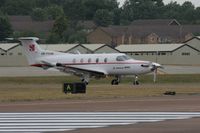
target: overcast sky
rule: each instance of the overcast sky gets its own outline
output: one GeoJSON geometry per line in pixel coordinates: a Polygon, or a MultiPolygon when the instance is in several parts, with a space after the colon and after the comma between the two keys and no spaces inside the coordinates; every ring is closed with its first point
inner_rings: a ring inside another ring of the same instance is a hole
{"type": "MultiPolygon", "coordinates": [[[[186,1],[191,1],[195,6],[196,7],[200,7],[200,0],[163,0],[165,4],[166,4],[172,1],[176,1],[181,4],[186,1]]],[[[117,0],[121,3],[119,4],[122,5],[122,3],[126,0],[117,0]]]]}

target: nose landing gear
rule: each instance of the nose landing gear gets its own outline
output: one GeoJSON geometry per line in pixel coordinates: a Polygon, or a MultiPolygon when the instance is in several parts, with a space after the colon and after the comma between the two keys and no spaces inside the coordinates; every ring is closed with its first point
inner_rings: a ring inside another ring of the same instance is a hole
{"type": "Polygon", "coordinates": [[[133,85],[139,85],[138,76],[136,74],[133,82],[133,85]]]}

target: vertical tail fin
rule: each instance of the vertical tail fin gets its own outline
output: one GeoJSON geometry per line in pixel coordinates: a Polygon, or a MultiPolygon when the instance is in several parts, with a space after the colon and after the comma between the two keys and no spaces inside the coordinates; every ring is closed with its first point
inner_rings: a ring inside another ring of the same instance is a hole
{"type": "Polygon", "coordinates": [[[36,41],[40,40],[39,39],[35,37],[22,37],[18,39],[21,43],[23,48],[28,61],[29,65],[35,64],[37,59],[37,58],[41,57],[42,50],[39,46],[36,41]]]}

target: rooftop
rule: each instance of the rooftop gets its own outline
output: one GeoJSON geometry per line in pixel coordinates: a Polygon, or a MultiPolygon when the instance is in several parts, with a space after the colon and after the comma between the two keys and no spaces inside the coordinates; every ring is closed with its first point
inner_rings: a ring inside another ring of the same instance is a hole
{"type": "Polygon", "coordinates": [[[115,48],[121,52],[148,52],[163,51],[172,51],[186,44],[133,44],[135,45],[131,44],[133,45],[127,44],[123,45],[120,45],[115,48]]]}

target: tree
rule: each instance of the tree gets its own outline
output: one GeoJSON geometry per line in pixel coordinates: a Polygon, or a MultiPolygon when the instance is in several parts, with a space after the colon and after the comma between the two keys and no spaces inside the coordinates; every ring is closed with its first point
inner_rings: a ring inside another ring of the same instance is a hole
{"type": "MultiPolygon", "coordinates": [[[[33,0],[7,0],[4,2],[4,6],[2,8],[3,11],[9,15],[28,15],[32,12],[32,8],[33,8],[35,4],[33,0]]],[[[1,4],[3,4],[2,2],[1,4]]]]}
{"type": "Polygon", "coordinates": [[[62,38],[63,32],[67,29],[68,25],[68,24],[67,20],[65,16],[62,16],[58,17],[55,21],[52,31],[52,32],[56,34],[61,38],[62,38]]]}
{"type": "Polygon", "coordinates": [[[61,39],[58,34],[54,33],[51,33],[47,38],[46,43],[49,44],[55,44],[60,42],[61,40],[61,39]]]}
{"type": "Polygon", "coordinates": [[[119,5],[117,1],[118,0],[84,0],[83,5],[84,3],[85,11],[84,9],[85,13],[85,19],[89,20],[93,19],[94,16],[97,10],[102,9],[106,9],[110,11],[111,12],[116,9],[119,9],[118,6],[119,5]]]}
{"type": "Polygon", "coordinates": [[[69,36],[68,42],[71,43],[77,43],[82,44],[87,42],[86,35],[84,32],[80,31],[78,31],[78,32],[69,36]]]}
{"type": "Polygon", "coordinates": [[[45,10],[41,8],[35,8],[34,10],[33,8],[32,16],[31,14],[32,19],[38,21],[42,21],[47,20],[47,14],[45,10]]]}
{"type": "Polygon", "coordinates": [[[181,14],[182,14],[182,18],[181,18],[183,22],[188,23],[195,23],[196,19],[195,12],[195,7],[194,6],[191,2],[187,1],[183,3],[181,7],[181,11],[182,9],[181,14]]]}
{"type": "Polygon", "coordinates": [[[8,20],[7,17],[0,14],[0,41],[1,41],[10,36],[12,33],[11,25],[8,20]]]}
{"type": "Polygon", "coordinates": [[[108,10],[104,9],[100,9],[98,10],[97,10],[94,17],[94,21],[98,26],[102,26],[106,27],[112,24],[112,17],[108,10]]]}
{"type": "Polygon", "coordinates": [[[85,8],[83,4],[83,0],[69,0],[65,1],[63,9],[64,9],[65,14],[70,20],[74,20],[76,21],[80,20],[84,20],[85,13],[84,9],[85,11],[85,8]]]}
{"type": "Polygon", "coordinates": [[[64,14],[64,12],[62,7],[56,5],[52,5],[52,6],[46,8],[46,11],[48,15],[48,18],[51,19],[55,20],[57,17],[65,15],[64,14]]]}

